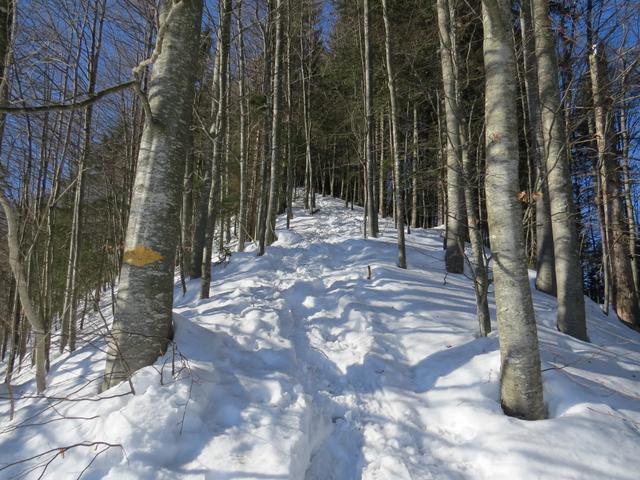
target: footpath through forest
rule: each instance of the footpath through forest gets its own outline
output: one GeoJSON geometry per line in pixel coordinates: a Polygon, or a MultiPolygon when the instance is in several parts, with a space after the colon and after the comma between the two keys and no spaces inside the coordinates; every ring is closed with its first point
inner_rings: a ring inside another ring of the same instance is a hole
{"type": "MultiPolygon", "coordinates": [[[[503,416],[499,403],[499,359],[497,337],[478,338],[473,289],[468,277],[444,274],[441,231],[415,229],[408,237],[408,271],[396,267],[395,233],[391,222],[382,222],[383,234],[379,239],[361,239],[362,209],[349,210],[337,199],[319,198],[319,212],[311,217],[298,208],[288,232],[279,218],[278,241],[259,259],[251,249],[213,267],[211,300],[197,300],[198,282],[189,283],[185,297],[177,282],[175,296],[176,342],[156,364],[135,374],[131,386],[126,383],[97,396],[97,384],[104,365],[104,324],[110,321],[111,306],[106,303],[85,329],[82,347],[53,361],[47,399],[20,399],[15,402],[15,419],[9,422],[9,391],[0,390],[0,478],[38,478],[48,460],[44,478],[178,479],[306,479],[310,480],[403,479],[530,479],[537,478],[588,479],[635,479],[640,468],[640,336],[601,313],[598,307],[587,300],[591,345],[556,332],[554,298],[534,292],[542,353],[545,394],[550,420],[527,422],[503,416]],[[2,470],[4,465],[49,451],[53,452],[2,470]]],[[[11,395],[19,399],[35,390],[30,373],[24,371],[11,395]]]]}

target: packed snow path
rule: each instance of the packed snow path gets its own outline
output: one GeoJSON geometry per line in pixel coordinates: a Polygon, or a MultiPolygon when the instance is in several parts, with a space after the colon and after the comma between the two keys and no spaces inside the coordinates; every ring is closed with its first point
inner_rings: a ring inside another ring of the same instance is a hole
{"type": "MultiPolygon", "coordinates": [[[[279,218],[278,241],[259,259],[251,249],[213,268],[212,300],[198,301],[198,281],[189,283],[186,296],[176,286],[176,344],[154,365],[134,375],[135,396],[126,383],[99,396],[93,394],[104,364],[103,343],[94,330],[85,332],[86,346],[53,362],[48,397],[71,397],[76,400],[17,400],[15,419],[8,421],[9,402],[0,399],[0,462],[9,463],[80,442],[113,444],[96,458],[97,446],[69,448],[48,465],[45,478],[86,478],[137,479],[265,479],[328,480],[385,479],[635,479],[640,468],[637,446],[640,440],[640,336],[601,314],[597,307],[588,301],[590,345],[556,332],[554,298],[534,292],[550,420],[527,422],[503,416],[499,404],[499,358],[496,334],[478,339],[473,288],[464,275],[444,275],[440,230],[415,230],[407,237],[409,270],[397,269],[395,237],[391,223],[382,221],[383,235],[378,239],[361,239],[362,209],[350,211],[339,200],[318,198],[320,211],[311,217],[298,208],[288,232],[279,218]]],[[[0,478],[37,478],[43,468],[37,464],[51,455],[0,471],[0,478]]],[[[34,389],[27,371],[12,393],[18,398],[34,389]]],[[[110,305],[104,305],[103,314],[109,318],[110,305]]],[[[96,327],[103,323],[99,315],[93,319],[96,327]]]]}

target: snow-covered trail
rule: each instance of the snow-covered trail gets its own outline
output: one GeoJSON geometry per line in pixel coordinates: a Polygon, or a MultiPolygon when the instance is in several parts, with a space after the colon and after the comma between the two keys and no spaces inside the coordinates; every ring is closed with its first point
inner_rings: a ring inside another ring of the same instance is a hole
{"type": "MultiPolygon", "coordinates": [[[[348,210],[336,199],[318,198],[319,212],[312,216],[297,208],[289,232],[278,219],[278,241],[260,258],[252,250],[232,256],[229,262],[212,268],[212,299],[198,300],[198,281],[190,282],[185,297],[176,285],[175,300],[176,339],[169,352],[133,378],[136,395],[130,395],[126,383],[99,396],[93,392],[104,365],[103,340],[86,332],[86,345],[53,361],[48,395],[62,398],[79,389],[71,401],[22,399],[16,402],[16,419],[2,418],[0,425],[0,478],[38,478],[43,459],[19,467],[2,470],[2,462],[8,463],[79,442],[107,442],[115,446],[96,457],[94,448],[70,448],[48,465],[45,478],[74,479],[92,462],[81,478],[140,479],[292,479],[296,480],[495,479],[561,478],[566,479],[635,479],[640,466],[637,450],[640,434],[640,336],[601,314],[597,307],[588,301],[591,344],[574,340],[555,331],[555,299],[534,291],[544,371],[545,395],[551,419],[532,423],[503,416],[499,404],[499,357],[496,333],[478,339],[473,290],[465,275],[445,275],[439,230],[415,230],[408,237],[408,270],[397,269],[395,235],[391,224],[385,221],[380,239],[361,239],[362,209],[348,210]]],[[[13,389],[16,398],[34,389],[29,379],[13,389]]],[[[9,412],[9,402],[0,399],[0,414],[9,412]]]]}

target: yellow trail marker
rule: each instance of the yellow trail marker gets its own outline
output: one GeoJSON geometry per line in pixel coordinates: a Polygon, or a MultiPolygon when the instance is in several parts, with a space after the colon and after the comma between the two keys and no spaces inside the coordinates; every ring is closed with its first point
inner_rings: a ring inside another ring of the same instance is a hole
{"type": "Polygon", "coordinates": [[[138,245],[132,249],[125,251],[124,256],[124,262],[137,267],[142,267],[155,262],[163,259],[161,254],[149,248],[142,245],[138,245]]]}

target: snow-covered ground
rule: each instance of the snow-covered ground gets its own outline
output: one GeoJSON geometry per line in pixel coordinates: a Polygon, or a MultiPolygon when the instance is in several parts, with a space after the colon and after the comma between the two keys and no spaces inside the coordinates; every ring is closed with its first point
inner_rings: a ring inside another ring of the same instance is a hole
{"type": "Polygon", "coordinates": [[[528,422],[504,416],[499,405],[499,357],[496,333],[478,339],[473,290],[467,277],[444,274],[439,230],[415,230],[408,237],[408,270],[397,269],[395,238],[391,223],[383,222],[384,234],[380,239],[361,239],[362,209],[348,210],[337,200],[319,199],[320,211],[312,217],[297,208],[290,232],[279,228],[279,240],[259,259],[253,251],[233,255],[228,263],[213,268],[212,300],[198,301],[198,282],[189,283],[186,297],[176,288],[175,314],[176,342],[156,364],[135,374],[131,386],[125,383],[98,396],[96,392],[104,362],[104,341],[99,334],[110,317],[110,304],[89,322],[80,348],[53,361],[46,398],[28,398],[35,390],[30,371],[24,368],[13,389],[15,416],[11,422],[7,386],[0,387],[0,477],[64,479],[276,479],[341,480],[364,479],[637,479],[640,471],[640,335],[604,316],[596,305],[588,301],[590,345],[556,332],[554,298],[534,292],[542,353],[548,421],[528,422]]]}

